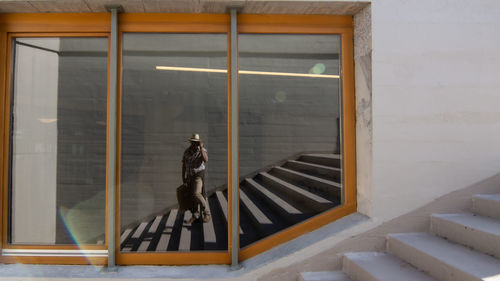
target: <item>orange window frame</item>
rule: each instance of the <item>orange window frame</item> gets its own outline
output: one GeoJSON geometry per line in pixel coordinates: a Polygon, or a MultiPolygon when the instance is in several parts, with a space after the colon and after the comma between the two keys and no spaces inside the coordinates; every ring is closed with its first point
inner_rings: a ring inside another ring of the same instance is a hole
{"type": "MultiPolygon", "coordinates": [[[[351,16],[291,15],[244,15],[238,15],[238,33],[277,34],[339,34],[341,38],[341,48],[343,113],[342,124],[343,130],[344,164],[344,204],[254,243],[240,250],[239,261],[252,257],[283,243],[320,227],[356,211],[357,206],[356,194],[355,115],[353,45],[353,20],[351,16]]],[[[109,37],[111,16],[107,13],[102,14],[0,14],[0,89],[3,89],[3,97],[0,102],[3,112],[0,116],[0,129],[4,135],[1,146],[0,179],[2,183],[0,195],[0,207],[3,213],[0,217],[1,231],[0,248],[9,249],[107,249],[108,240],[104,245],[90,245],[82,247],[75,245],[50,246],[34,245],[8,245],[6,234],[8,183],[9,133],[11,58],[11,42],[13,37],[51,37],[62,36],[85,37],[109,37]]],[[[166,33],[226,33],[228,38],[228,74],[231,67],[230,30],[230,16],[225,14],[213,15],[203,14],[120,14],[118,18],[119,35],[118,39],[117,124],[118,133],[116,146],[117,154],[116,224],[115,228],[119,229],[121,162],[121,103],[122,99],[121,66],[121,36],[123,32],[166,33]]],[[[231,241],[231,212],[229,212],[228,225],[228,252],[183,252],[138,254],[134,253],[120,253],[119,246],[120,233],[116,231],[115,242],[116,262],[123,265],[140,264],[150,265],[157,264],[179,265],[184,264],[231,264],[231,247],[238,247],[239,241],[231,241]]],[[[86,264],[107,264],[107,258],[65,257],[20,257],[0,256],[0,263],[86,264]]],[[[231,170],[231,102],[231,81],[228,75],[228,192],[232,192],[231,177],[238,177],[237,171],[231,170]]],[[[109,50],[108,52],[108,107],[109,105],[109,50]]],[[[229,197],[228,208],[239,202],[231,202],[229,197]]],[[[109,128],[107,134],[107,146],[109,150],[109,128]]],[[[106,230],[109,223],[106,216],[106,230]]]]}
{"type": "MultiPolygon", "coordinates": [[[[0,124],[3,135],[1,148],[0,177],[1,186],[0,199],[2,214],[0,218],[1,228],[0,247],[4,249],[55,250],[107,250],[107,241],[102,245],[53,245],[7,244],[8,196],[9,164],[10,128],[10,111],[12,86],[11,81],[13,65],[12,56],[12,42],[14,38],[41,37],[99,37],[108,39],[108,51],[110,42],[109,38],[110,14],[2,14],[0,18],[0,56],[0,85],[3,95],[0,101],[0,107],[2,111],[0,118],[0,124]]],[[[102,257],[69,256],[10,256],[0,255],[0,263],[30,263],[53,264],[106,264],[108,258],[102,257]]],[[[107,98],[109,101],[109,50],[108,53],[108,75],[107,98]]],[[[107,132],[106,145],[109,148],[109,137],[107,132]]],[[[108,218],[106,214],[105,225],[107,230],[108,218]]],[[[108,168],[108,159],[106,159],[106,171],[108,168]]],[[[107,190],[106,192],[106,210],[107,208],[107,190]]]]}

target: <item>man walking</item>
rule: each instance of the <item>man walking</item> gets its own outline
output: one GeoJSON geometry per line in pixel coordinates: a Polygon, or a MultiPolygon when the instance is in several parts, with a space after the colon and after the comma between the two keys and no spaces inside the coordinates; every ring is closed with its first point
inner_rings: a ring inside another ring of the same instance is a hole
{"type": "Polygon", "coordinates": [[[201,213],[203,222],[207,222],[210,221],[210,210],[207,204],[207,200],[204,196],[204,183],[205,165],[208,161],[207,151],[204,147],[202,142],[198,134],[193,134],[189,140],[191,145],[184,151],[182,165],[182,177],[183,183],[187,185],[192,193],[195,204],[191,210],[192,216],[190,220],[185,223],[191,224],[200,217],[200,211],[201,213]]]}

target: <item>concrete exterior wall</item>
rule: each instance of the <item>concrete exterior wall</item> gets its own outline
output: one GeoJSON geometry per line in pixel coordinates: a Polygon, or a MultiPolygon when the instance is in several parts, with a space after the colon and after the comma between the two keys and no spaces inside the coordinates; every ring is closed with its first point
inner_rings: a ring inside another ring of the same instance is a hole
{"type": "Polygon", "coordinates": [[[357,184],[357,193],[358,211],[363,214],[370,215],[373,203],[372,200],[372,176],[373,157],[372,148],[372,48],[371,7],[369,6],[354,16],[354,47],[355,81],[356,115],[356,142],[357,184]]]}
{"type": "Polygon", "coordinates": [[[500,169],[500,115],[498,90],[500,86],[500,52],[500,2],[492,0],[471,1],[419,0],[404,1],[394,0],[372,1],[373,54],[373,170],[372,205],[367,212],[376,219],[385,220],[393,218],[419,207],[435,198],[484,179],[497,173],[500,169]]]}

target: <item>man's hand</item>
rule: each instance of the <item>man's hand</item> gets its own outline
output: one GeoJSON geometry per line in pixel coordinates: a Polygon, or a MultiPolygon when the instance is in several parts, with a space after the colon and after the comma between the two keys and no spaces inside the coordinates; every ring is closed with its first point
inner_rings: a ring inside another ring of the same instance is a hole
{"type": "Polygon", "coordinates": [[[202,141],[200,141],[199,144],[199,145],[202,150],[204,146],[202,141]]]}

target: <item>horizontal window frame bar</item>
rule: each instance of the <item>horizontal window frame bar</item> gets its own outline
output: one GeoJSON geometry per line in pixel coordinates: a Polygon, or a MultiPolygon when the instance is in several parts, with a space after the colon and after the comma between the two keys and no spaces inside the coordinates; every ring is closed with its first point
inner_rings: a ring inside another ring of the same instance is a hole
{"type": "Polygon", "coordinates": [[[35,249],[2,249],[2,256],[27,256],[50,257],[108,257],[108,250],[65,250],[35,249]]]}

